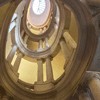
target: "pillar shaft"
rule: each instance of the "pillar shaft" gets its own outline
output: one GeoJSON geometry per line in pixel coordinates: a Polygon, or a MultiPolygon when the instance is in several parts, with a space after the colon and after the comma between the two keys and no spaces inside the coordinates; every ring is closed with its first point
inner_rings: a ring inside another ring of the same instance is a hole
{"type": "Polygon", "coordinates": [[[43,64],[42,60],[38,60],[37,64],[38,62],[38,77],[37,82],[42,82],[43,84],[43,64]]]}
{"type": "Polygon", "coordinates": [[[23,37],[25,32],[26,31],[22,30],[21,35],[21,37],[23,37]]]}
{"type": "Polygon", "coordinates": [[[15,53],[17,49],[17,47],[18,46],[14,45],[7,58],[7,60],[10,64],[11,63],[14,57],[15,53]]]}
{"type": "Polygon", "coordinates": [[[52,67],[51,60],[48,56],[48,58],[46,58],[46,71],[47,77],[47,81],[50,81],[50,83],[53,79],[53,74],[52,67]]]}
{"type": "Polygon", "coordinates": [[[48,38],[45,38],[45,47],[48,48],[49,46],[48,38]]]}
{"type": "Polygon", "coordinates": [[[23,54],[21,53],[19,53],[14,64],[14,71],[17,72],[18,72],[19,67],[21,62],[21,60],[23,56],[23,54]]]}
{"type": "Polygon", "coordinates": [[[77,45],[77,44],[71,36],[66,30],[63,35],[64,39],[65,39],[66,43],[67,44],[69,49],[72,50],[72,49],[76,49],[77,45]]]}
{"type": "Polygon", "coordinates": [[[38,51],[44,50],[43,49],[43,40],[40,40],[39,43],[38,51]]]}
{"type": "Polygon", "coordinates": [[[24,38],[24,43],[26,44],[28,40],[29,36],[27,34],[24,38]]]}
{"type": "Polygon", "coordinates": [[[70,58],[70,52],[65,41],[62,39],[60,42],[61,49],[64,55],[66,61],[67,60],[70,58]]]}

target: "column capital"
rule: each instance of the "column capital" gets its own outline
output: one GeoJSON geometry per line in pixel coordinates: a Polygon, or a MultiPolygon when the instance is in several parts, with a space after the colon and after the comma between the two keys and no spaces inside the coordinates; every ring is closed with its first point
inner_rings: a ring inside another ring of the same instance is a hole
{"type": "Polygon", "coordinates": [[[54,58],[50,56],[46,57],[52,61],[53,59],[54,58]]]}

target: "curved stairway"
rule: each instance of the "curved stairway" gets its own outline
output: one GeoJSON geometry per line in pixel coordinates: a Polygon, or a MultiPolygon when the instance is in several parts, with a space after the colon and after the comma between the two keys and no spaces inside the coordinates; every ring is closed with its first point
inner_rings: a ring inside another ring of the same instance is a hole
{"type": "Polygon", "coordinates": [[[32,9],[31,4],[32,0],[31,1],[25,0],[15,0],[17,1],[12,0],[9,4],[9,6],[1,29],[0,48],[1,53],[0,54],[0,64],[1,68],[0,73],[0,77],[2,85],[9,95],[19,100],[65,100],[69,98],[74,92],[78,87],[79,84],[83,78],[87,69],[89,68],[91,63],[94,56],[95,51],[97,43],[96,33],[95,30],[94,25],[91,20],[92,20],[92,15],[82,3],[81,1],[77,0],[76,1],[72,0],[49,0],[50,6],[51,7],[49,11],[47,19],[44,24],[40,26],[36,25],[38,21],[37,20],[30,23],[30,18],[34,17],[35,20],[35,15],[30,14],[30,13],[32,9]],[[31,82],[26,81],[26,80],[20,77],[24,73],[19,70],[25,66],[27,67],[27,70],[29,66],[23,65],[27,63],[33,63],[34,67],[34,71],[33,73],[26,71],[27,72],[27,76],[30,76],[31,82]],[[58,71],[62,70],[60,74],[55,71],[59,70],[58,71]],[[32,77],[34,77],[33,81],[32,82],[32,77]]]}

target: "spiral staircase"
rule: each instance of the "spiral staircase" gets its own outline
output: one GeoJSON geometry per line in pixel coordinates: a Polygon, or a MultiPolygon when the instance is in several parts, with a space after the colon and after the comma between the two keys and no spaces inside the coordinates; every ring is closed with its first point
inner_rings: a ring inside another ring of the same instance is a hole
{"type": "Polygon", "coordinates": [[[0,19],[1,17],[0,24],[0,100],[99,100],[100,98],[100,65],[98,59],[99,59],[99,49],[100,15],[100,0],[40,0],[4,0],[6,1],[1,0],[0,7],[0,19]],[[37,8],[38,1],[41,3],[38,5],[41,8],[37,8]]]}

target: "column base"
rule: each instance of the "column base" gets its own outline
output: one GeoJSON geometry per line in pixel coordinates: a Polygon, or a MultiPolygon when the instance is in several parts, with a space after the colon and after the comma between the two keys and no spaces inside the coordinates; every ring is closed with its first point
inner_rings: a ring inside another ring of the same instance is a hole
{"type": "Polygon", "coordinates": [[[46,91],[54,88],[54,84],[52,83],[47,82],[41,83],[36,82],[34,85],[34,90],[40,92],[46,91]]]}

